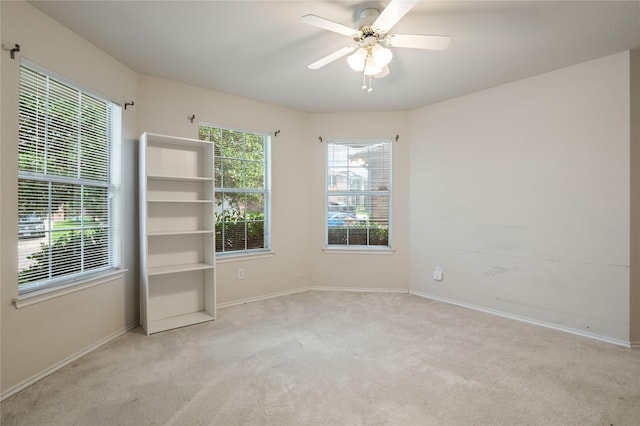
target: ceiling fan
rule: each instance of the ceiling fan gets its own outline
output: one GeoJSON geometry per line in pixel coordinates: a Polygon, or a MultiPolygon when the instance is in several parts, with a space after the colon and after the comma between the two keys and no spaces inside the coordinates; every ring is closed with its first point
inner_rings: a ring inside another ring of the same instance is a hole
{"type": "Polygon", "coordinates": [[[347,62],[354,71],[363,72],[363,84],[362,88],[372,92],[371,77],[380,78],[389,74],[388,66],[393,56],[391,50],[385,47],[399,47],[432,50],[443,50],[447,48],[450,42],[450,37],[437,35],[399,34],[389,34],[390,31],[406,13],[410,11],[419,0],[392,0],[381,13],[375,8],[364,9],[361,13],[355,29],[327,19],[311,14],[305,15],[300,19],[303,23],[353,38],[354,42],[308,65],[310,69],[318,69],[349,54],[347,62]],[[369,77],[368,86],[365,78],[369,77]]]}

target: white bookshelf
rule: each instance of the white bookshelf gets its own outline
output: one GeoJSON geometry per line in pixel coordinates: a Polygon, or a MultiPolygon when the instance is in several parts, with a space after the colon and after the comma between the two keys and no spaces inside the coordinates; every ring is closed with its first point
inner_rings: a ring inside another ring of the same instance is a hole
{"type": "Polygon", "coordinates": [[[215,236],[213,210],[214,204],[213,165],[213,144],[209,142],[147,133],[140,136],[140,213],[141,326],[149,334],[208,321],[215,320],[215,236]]]}

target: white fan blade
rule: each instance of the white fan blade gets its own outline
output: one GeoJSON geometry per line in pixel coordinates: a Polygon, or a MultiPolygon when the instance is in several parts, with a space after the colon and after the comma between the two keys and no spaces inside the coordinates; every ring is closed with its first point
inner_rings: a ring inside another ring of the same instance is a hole
{"type": "Polygon", "coordinates": [[[356,44],[352,44],[338,50],[309,65],[308,64],[308,68],[313,69],[318,69],[356,50],[359,46],[356,44]]]}
{"type": "Polygon", "coordinates": [[[433,50],[444,50],[450,45],[450,37],[446,36],[424,35],[396,34],[391,34],[384,38],[384,42],[391,47],[398,47],[422,49],[433,50]]]}
{"type": "Polygon", "coordinates": [[[346,26],[312,14],[308,14],[301,18],[301,22],[310,25],[323,29],[327,30],[351,37],[355,37],[360,33],[359,30],[351,28],[346,26]]]}
{"type": "Polygon", "coordinates": [[[384,34],[391,30],[397,23],[419,0],[391,0],[391,1],[375,21],[373,25],[377,30],[384,34]]]}

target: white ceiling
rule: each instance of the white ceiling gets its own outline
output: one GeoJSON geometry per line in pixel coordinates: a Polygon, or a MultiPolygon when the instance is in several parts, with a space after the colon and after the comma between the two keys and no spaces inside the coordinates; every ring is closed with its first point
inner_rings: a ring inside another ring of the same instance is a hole
{"type": "Polygon", "coordinates": [[[315,14],[352,27],[360,10],[372,6],[381,9],[389,2],[318,1],[56,1],[30,1],[30,3],[138,72],[148,74],[310,112],[407,110],[629,49],[640,48],[640,1],[603,1],[599,2],[519,1],[421,1],[390,32],[444,35],[452,36],[450,48],[442,52],[395,48],[389,77],[374,80],[372,93],[361,90],[362,75],[349,69],[345,57],[316,71],[307,68],[308,64],[348,44],[349,38],[300,23],[301,15],[315,14]]]}

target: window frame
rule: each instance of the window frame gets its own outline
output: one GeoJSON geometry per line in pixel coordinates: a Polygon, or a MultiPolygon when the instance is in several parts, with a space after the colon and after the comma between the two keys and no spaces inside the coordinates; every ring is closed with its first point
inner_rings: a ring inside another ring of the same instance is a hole
{"type": "MultiPolygon", "coordinates": [[[[229,188],[217,188],[215,180],[215,159],[217,159],[214,141],[214,154],[212,160],[214,163],[214,193],[224,192],[244,194],[245,193],[262,194],[264,202],[264,219],[263,232],[264,248],[249,249],[215,252],[216,258],[220,261],[225,262],[240,258],[244,259],[249,258],[261,258],[269,255],[273,253],[271,233],[272,219],[271,205],[272,201],[271,172],[271,162],[272,136],[270,132],[230,126],[207,122],[198,122],[198,128],[204,127],[226,131],[239,132],[245,134],[251,134],[263,137],[264,145],[264,189],[231,187],[229,188]]],[[[200,131],[198,131],[198,140],[200,131]]]]}
{"type": "MultiPolygon", "coordinates": [[[[71,185],[81,192],[80,199],[83,207],[85,202],[83,193],[87,186],[94,188],[104,188],[106,194],[104,199],[107,221],[107,225],[95,227],[95,229],[105,229],[107,233],[107,264],[96,268],[32,281],[22,284],[18,281],[18,298],[13,302],[27,304],[35,302],[19,302],[23,300],[34,298],[45,300],[105,282],[112,281],[112,277],[117,276],[125,271],[122,267],[121,169],[122,117],[122,105],[94,91],[87,89],[76,83],[22,57],[20,63],[18,89],[18,103],[22,96],[22,73],[24,68],[77,92],[79,96],[86,96],[106,105],[109,110],[110,141],[109,145],[109,157],[106,161],[108,174],[106,181],[100,181],[78,175],[72,177],[37,171],[21,170],[18,160],[16,185],[22,181],[45,182],[49,185],[71,185]]],[[[46,208],[50,226],[54,210],[49,193],[46,208]]],[[[17,217],[17,236],[20,237],[20,203],[16,205],[17,217]]],[[[82,230],[88,229],[81,221],[80,226],[72,228],[82,230]]],[[[18,118],[22,117],[22,107],[18,104],[18,118]]],[[[20,238],[17,238],[18,252],[20,254],[20,238]]],[[[83,168],[78,165],[77,173],[82,173],[83,168]]],[[[20,143],[20,131],[18,131],[16,140],[20,143]]],[[[47,243],[50,247],[52,241],[50,235],[47,243]]],[[[47,87],[47,98],[52,94],[47,87]]],[[[18,274],[22,265],[18,264],[18,274]]],[[[83,258],[82,264],[89,259],[83,258]]],[[[19,155],[20,147],[15,154],[19,155]]],[[[20,193],[18,188],[18,199],[20,193]]]]}
{"type": "Polygon", "coordinates": [[[389,139],[374,138],[352,139],[342,139],[336,138],[327,141],[325,149],[325,169],[324,220],[324,253],[338,253],[343,252],[373,254],[391,254],[394,252],[393,245],[393,179],[393,142],[389,139]],[[377,145],[375,144],[387,143],[389,147],[388,190],[384,191],[338,191],[351,194],[364,195],[380,195],[388,197],[388,230],[387,245],[366,245],[348,244],[344,245],[336,244],[329,244],[329,220],[328,216],[329,208],[329,197],[339,195],[334,191],[330,193],[329,189],[331,177],[329,174],[329,148],[331,144],[352,145],[377,145]]]}

